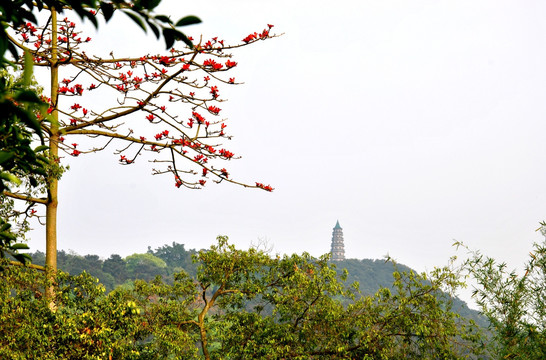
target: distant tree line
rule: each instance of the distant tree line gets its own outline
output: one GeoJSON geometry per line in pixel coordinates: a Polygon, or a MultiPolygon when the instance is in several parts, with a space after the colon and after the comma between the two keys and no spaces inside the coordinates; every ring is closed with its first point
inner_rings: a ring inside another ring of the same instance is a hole
{"type": "MultiPolygon", "coordinates": [[[[174,242],[170,245],[164,245],[154,250],[149,246],[147,253],[130,255],[124,258],[117,254],[113,254],[106,259],[102,259],[97,255],[90,254],[86,255],[80,255],[74,252],[62,250],[57,252],[58,268],[72,275],[77,275],[84,272],[99,279],[109,293],[118,286],[131,283],[135,280],[151,281],[158,275],[166,281],[172,283],[174,274],[183,270],[195,276],[197,266],[192,260],[192,255],[198,254],[196,250],[186,250],[184,244],[174,242]]],[[[45,256],[43,252],[38,251],[30,254],[35,265],[45,265],[45,256]]]]}

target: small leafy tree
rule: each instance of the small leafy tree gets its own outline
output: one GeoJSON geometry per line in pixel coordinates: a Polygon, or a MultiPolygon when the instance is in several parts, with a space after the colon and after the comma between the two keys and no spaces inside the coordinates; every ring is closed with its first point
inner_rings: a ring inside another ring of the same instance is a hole
{"type": "Polygon", "coordinates": [[[541,223],[541,232],[545,237],[545,241],[534,244],[533,249],[529,254],[529,259],[525,265],[523,274],[518,274],[515,270],[509,271],[505,263],[501,263],[476,251],[472,251],[470,257],[463,265],[477,284],[473,293],[473,297],[483,314],[489,319],[493,338],[490,343],[490,350],[495,358],[535,360],[546,358],[546,223],[541,223]]]}
{"type": "MultiPolygon", "coordinates": [[[[272,37],[269,24],[262,32],[249,34],[238,45],[229,45],[222,39],[201,40],[194,48],[188,37],[185,48],[172,48],[167,55],[144,54],[138,57],[117,57],[112,53],[110,58],[92,56],[83,50],[92,39],[84,35],[72,21],[66,17],[58,20],[56,8],[50,8],[51,15],[45,27],[38,27],[29,22],[13,29],[13,35],[7,35],[12,44],[32,54],[35,67],[48,68],[52,80],[48,98],[43,99],[50,104],[46,114],[37,113],[43,131],[47,134],[49,170],[42,178],[43,192],[40,196],[22,192],[2,192],[6,196],[15,199],[22,199],[31,204],[43,204],[46,214],[36,214],[45,217],[46,247],[46,266],[56,270],[58,188],[64,156],[78,157],[114,146],[120,165],[131,165],[146,157],[155,164],[153,174],[171,174],[175,187],[202,188],[209,181],[220,183],[224,181],[271,191],[272,187],[259,182],[250,185],[235,180],[221,163],[238,157],[222,146],[222,141],[231,138],[226,129],[226,120],[220,116],[221,86],[238,84],[234,78],[225,74],[238,66],[232,59],[231,51],[272,37]],[[97,102],[95,96],[114,101],[97,102]],[[88,142],[82,138],[93,139],[88,142]]],[[[180,34],[164,27],[163,33],[169,46],[180,34]]],[[[187,16],[174,25],[185,25],[198,22],[197,18],[187,16]]],[[[155,17],[164,22],[171,22],[167,17],[155,17]]],[[[90,17],[96,14],[94,10],[89,10],[90,17]]],[[[149,23],[153,31],[158,30],[149,23]]]]}

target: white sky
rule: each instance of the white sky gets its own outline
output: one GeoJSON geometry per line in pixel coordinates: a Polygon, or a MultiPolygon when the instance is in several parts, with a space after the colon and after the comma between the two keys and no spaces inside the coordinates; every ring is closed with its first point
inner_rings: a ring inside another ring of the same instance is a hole
{"type": "MultiPolygon", "coordinates": [[[[545,1],[423,1],[415,0],[385,1],[297,1],[217,0],[187,2],[164,0],[157,12],[170,14],[175,19],[195,13],[204,23],[184,29],[196,38],[202,33],[235,42],[270,23],[284,36],[235,52],[236,78],[246,83],[230,91],[222,114],[229,117],[229,131],[236,137],[225,146],[244,157],[228,164],[234,177],[248,182],[261,181],[277,188],[273,193],[240,188],[231,184],[211,185],[200,191],[176,189],[171,176],[151,176],[152,165],[142,161],[134,166],[120,166],[112,148],[100,154],[68,159],[71,169],[60,182],[59,248],[106,257],[115,252],[124,256],[175,241],[196,249],[209,247],[221,233],[242,248],[265,238],[277,253],[308,252],[317,256],[329,251],[332,231],[337,219],[343,227],[347,258],[380,258],[386,254],[419,271],[442,265],[456,252],[452,245],[454,238],[516,267],[523,263],[534,241],[539,241],[538,222],[546,219],[546,120],[546,42],[545,1]]],[[[139,55],[163,51],[163,45],[147,37],[121,13],[92,37],[98,52],[139,55]]],[[[32,233],[31,249],[45,249],[42,229],[32,233]]]]}

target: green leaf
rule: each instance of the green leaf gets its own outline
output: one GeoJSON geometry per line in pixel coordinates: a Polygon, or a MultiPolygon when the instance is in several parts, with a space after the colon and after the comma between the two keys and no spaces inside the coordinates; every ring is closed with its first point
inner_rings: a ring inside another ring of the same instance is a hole
{"type": "Polygon", "coordinates": [[[33,57],[29,50],[25,50],[24,55],[24,63],[23,80],[23,84],[27,87],[31,84],[33,69],[33,57]]]}
{"type": "Polygon", "coordinates": [[[12,109],[12,110],[17,117],[28,127],[32,129],[37,133],[40,138],[42,143],[44,142],[41,126],[40,124],[34,115],[30,112],[20,108],[16,107],[12,109]]]}
{"type": "Polygon", "coordinates": [[[24,264],[30,263],[32,260],[31,256],[28,254],[12,254],[13,257],[18,261],[24,264]]]}
{"type": "Polygon", "coordinates": [[[159,29],[154,24],[147,20],[147,22],[149,26],[152,30],[154,33],[157,39],[158,38],[160,37],[159,29]]]}
{"type": "Polygon", "coordinates": [[[24,90],[20,91],[16,94],[15,99],[16,101],[20,101],[36,103],[41,103],[41,101],[37,94],[34,91],[30,90],[24,90]]]}
{"type": "Polygon", "coordinates": [[[39,153],[37,152],[41,152],[49,149],[49,146],[45,145],[41,145],[39,146],[34,149],[34,152],[39,153]]]}
{"type": "Polygon", "coordinates": [[[4,162],[9,160],[14,157],[14,153],[10,152],[0,151],[0,164],[4,163],[4,162]]]}
{"type": "Polygon", "coordinates": [[[16,236],[13,234],[9,232],[1,232],[0,235],[0,237],[6,239],[10,241],[14,241],[16,240],[16,236]]]}
{"type": "Polygon", "coordinates": [[[176,39],[176,34],[173,29],[167,28],[163,28],[163,36],[164,36],[167,49],[171,48],[173,45],[176,39]]]}
{"type": "Polygon", "coordinates": [[[10,246],[11,249],[16,250],[29,249],[28,245],[24,243],[18,243],[16,244],[12,244],[14,245],[10,246]]]}
{"type": "Polygon", "coordinates": [[[175,26],[184,26],[201,23],[202,21],[198,17],[191,15],[187,16],[186,16],[178,20],[175,26]]]}
{"type": "Polygon", "coordinates": [[[0,228],[0,232],[4,232],[10,229],[11,228],[11,224],[7,223],[4,223],[0,228]]]}
{"type": "Polygon", "coordinates": [[[158,15],[154,17],[156,18],[155,19],[163,22],[171,24],[172,23],[171,19],[167,16],[163,15],[158,15]]]}
{"type": "Polygon", "coordinates": [[[181,40],[191,49],[195,48],[192,42],[184,33],[180,32],[179,35],[181,40]]]}
{"type": "Polygon", "coordinates": [[[140,17],[130,11],[123,11],[123,13],[124,13],[128,16],[138,25],[145,31],[143,32],[147,32],[146,26],[140,17]]]}
{"type": "Polygon", "coordinates": [[[148,10],[152,10],[156,7],[158,6],[161,1],[162,0],[143,0],[139,2],[141,3],[141,5],[148,10]]]}
{"type": "Polygon", "coordinates": [[[19,185],[21,184],[21,180],[12,174],[5,172],[0,172],[0,179],[1,179],[17,184],[15,185],[19,185]]]}
{"type": "Polygon", "coordinates": [[[110,3],[106,3],[101,1],[101,3],[100,7],[103,13],[103,15],[105,19],[107,22],[111,19],[113,15],[114,9],[113,5],[110,3]]]}

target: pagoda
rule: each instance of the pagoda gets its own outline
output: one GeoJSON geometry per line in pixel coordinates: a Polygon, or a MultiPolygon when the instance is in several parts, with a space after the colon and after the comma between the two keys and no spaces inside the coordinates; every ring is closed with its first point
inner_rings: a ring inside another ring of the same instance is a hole
{"type": "Polygon", "coordinates": [[[343,232],[341,227],[338,220],[333,230],[331,248],[331,261],[340,261],[345,260],[345,254],[344,245],[343,232]]]}

